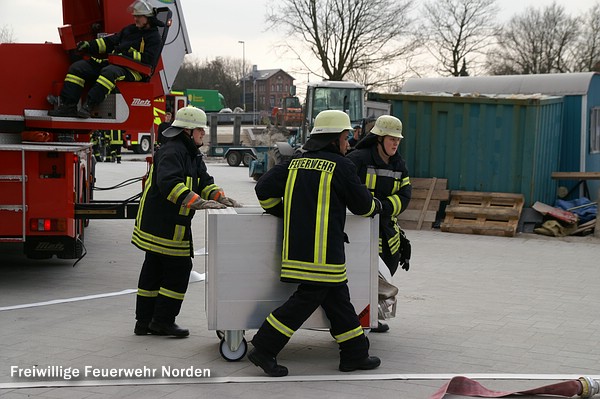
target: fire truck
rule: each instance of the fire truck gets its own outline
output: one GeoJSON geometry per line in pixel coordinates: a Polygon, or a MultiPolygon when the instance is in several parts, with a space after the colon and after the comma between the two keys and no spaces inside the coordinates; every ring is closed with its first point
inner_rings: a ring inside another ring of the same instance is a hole
{"type": "Polygon", "coordinates": [[[188,102],[187,97],[183,92],[172,92],[168,94],[154,99],[153,104],[153,113],[154,117],[153,130],[133,132],[129,131],[123,132],[123,147],[132,151],[137,154],[147,154],[152,152],[153,144],[157,141],[158,127],[164,120],[165,110],[170,110],[174,118],[174,116],[178,109],[187,106],[188,102]]]}
{"type": "Polygon", "coordinates": [[[47,42],[39,44],[0,43],[0,75],[7,90],[0,103],[0,243],[22,243],[25,255],[31,258],[44,259],[54,256],[66,259],[80,259],[85,253],[84,230],[90,219],[101,218],[133,218],[138,204],[115,201],[98,202],[93,200],[94,162],[91,151],[90,134],[95,130],[154,131],[154,100],[163,97],[170,89],[185,55],[191,51],[183,14],[179,0],[149,0],[163,26],[159,28],[162,40],[162,53],[157,65],[143,65],[117,55],[108,55],[109,62],[137,70],[148,78],[140,82],[118,82],[117,87],[95,111],[93,118],[52,117],[47,114],[54,107],[48,99],[59,95],[67,71],[74,58],[81,57],[76,50],[76,43],[120,31],[123,27],[132,23],[133,19],[127,9],[133,0],[62,0],[63,25],[59,27],[60,44],[47,42]]]}

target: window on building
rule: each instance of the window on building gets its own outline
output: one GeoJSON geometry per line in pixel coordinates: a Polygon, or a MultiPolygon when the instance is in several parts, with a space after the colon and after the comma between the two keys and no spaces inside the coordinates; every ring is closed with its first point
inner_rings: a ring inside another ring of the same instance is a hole
{"type": "Polygon", "coordinates": [[[590,153],[600,153],[600,107],[596,107],[591,109],[590,133],[590,153]]]}

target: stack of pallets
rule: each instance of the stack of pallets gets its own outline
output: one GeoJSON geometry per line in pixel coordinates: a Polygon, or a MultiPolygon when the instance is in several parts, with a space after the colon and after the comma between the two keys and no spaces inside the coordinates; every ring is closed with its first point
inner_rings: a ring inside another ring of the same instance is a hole
{"type": "Polygon", "coordinates": [[[398,220],[402,229],[416,230],[427,229],[431,229],[436,219],[436,214],[440,207],[441,201],[447,201],[449,197],[449,190],[447,190],[447,179],[439,178],[415,178],[411,177],[412,197],[408,207],[405,211],[398,216],[398,220]]]}
{"type": "Polygon", "coordinates": [[[524,203],[524,198],[522,194],[484,192],[452,191],[450,202],[446,209],[446,217],[441,226],[441,231],[448,232],[513,237],[517,231],[518,223],[524,203]]]}

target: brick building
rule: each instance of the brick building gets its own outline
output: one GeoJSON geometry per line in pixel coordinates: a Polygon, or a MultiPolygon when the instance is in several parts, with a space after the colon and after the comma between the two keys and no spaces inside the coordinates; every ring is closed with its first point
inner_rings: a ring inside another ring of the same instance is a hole
{"type": "Polygon", "coordinates": [[[291,88],[295,79],[290,75],[281,69],[276,69],[258,70],[254,64],[252,72],[244,78],[245,82],[246,100],[246,109],[250,111],[254,109],[254,103],[257,111],[265,111],[270,113],[273,107],[279,105],[281,99],[290,95],[291,88]]]}

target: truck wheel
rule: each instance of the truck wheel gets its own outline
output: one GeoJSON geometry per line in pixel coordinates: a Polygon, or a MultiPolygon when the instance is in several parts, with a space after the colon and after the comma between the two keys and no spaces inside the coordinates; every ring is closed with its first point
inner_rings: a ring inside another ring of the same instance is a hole
{"type": "Polygon", "coordinates": [[[227,154],[227,162],[229,166],[233,166],[235,167],[239,166],[242,160],[242,155],[237,151],[232,151],[227,154]]]}
{"type": "Polygon", "coordinates": [[[146,136],[145,136],[140,140],[139,148],[140,154],[146,154],[150,153],[151,147],[151,142],[150,137],[146,136]]]}
{"type": "Polygon", "coordinates": [[[249,167],[252,161],[253,160],[255,159],[251,153],[245,153],[243,156],[242,162],[244,166],[249,167]]]}

